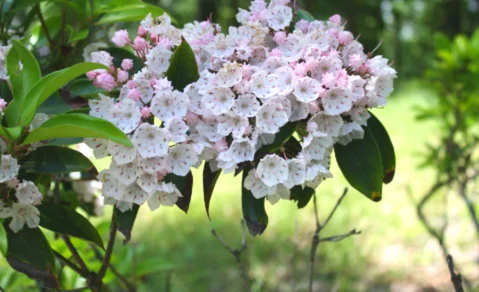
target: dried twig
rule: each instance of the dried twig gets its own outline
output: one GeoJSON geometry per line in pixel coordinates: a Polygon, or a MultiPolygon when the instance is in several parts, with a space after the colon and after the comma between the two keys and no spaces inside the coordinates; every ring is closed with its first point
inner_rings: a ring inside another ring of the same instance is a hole
{"type": "Polygon", "coordinates": [[[451,277],[451,281],[453,284],[454,288],[456,292],[464,292],[464,289],[462,283],[462,277],[460,273],[456,273],[454,270],[454,263],[453,259],[451,255],[447,255],[446,260],[449,270],[451,277]]]}
{"type": "Polygon", "coordinates": [[[322,239],[320,237],[320,233],[322,229],[324,229],[331,219],[344,198],[347,194],[348,190],[349,189],[345,188],[342,195],[337,201],[335,205],[323,224],[320,223],[318,211],[316,194],[313,194],[314,211],[315,213],[316,229],[312,238],[312,243],[310,253],[310,264],[309,287],[309,291],[313,292],[313,280],[315,272],[316,258],[316,253],[320,242],[327,241],[339,241],[345,238],[354,235],[362,233],[354,229],[350,232],[346,234],[333,236],[322,239]]]}
{"type": "Polygon", "coordinates": [[[246,238],[246,228],[245,224],[243,220],[241,220],[242,238],[241,247],[238,249],[234,249],[228,246],[222,238],[222,237],[218,235],[216,231],[212,228],[212,233],[225,248],[235,257],[237,264],[239,268],[247,291],[251,291],[250,281],[244,265],[242,261],[241,260],[241,254],[247,249],[246,238]]]}

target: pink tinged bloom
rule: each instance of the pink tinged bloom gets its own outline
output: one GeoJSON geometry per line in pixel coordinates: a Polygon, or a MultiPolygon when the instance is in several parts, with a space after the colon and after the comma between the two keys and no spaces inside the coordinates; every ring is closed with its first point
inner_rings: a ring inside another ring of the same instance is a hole
{"type": "Polygon", "coordinates": [[[112,42],[119,47],[122,47],[128,44],[130,41],[128,33],[126,30],[120,30],[116,32],[115,33],[112,39],[112,42]]]}
{"type": "Polygon", "coordinates": [[[150,117],[151,113],[151,111],[149,107],[146,106],[141,109],[141,113],[142,117],[146,119],[150,117]]]}
{"type": "Polygon", "coordinates": [[[173,43],[167,38],[161,38],[158,42],[158,44],[164,47],[164,48],[169,50],[170,49],[173,47],[173,43]]]}
{"type": "Polygon", "coordinates": [[[188,111],[186,116],[185,119],[186,123],[191,127],[193,127],[197,125],[199,121],[199,115],[196,114],[192,112],[188,111]]]}
{"type": "Polygon", "coordinates": [[[321,81],[322,85],[328,88],[332,88],[336,86],[337,82],[336,75],[330,72],[323,73],[321,81]]]}
{"type": "Polygon", "coordinates": [[[134,41],[133,45],[133,49],[137,51],[144,51],[148,48],[148,44],[146,40],[144,38],[137,36],[134,41]]]}
{"type": "Polygon", "coordinates": [[[150,35],[150,39],[153,43],[157,44],[159,40],[159,38],[157,34],[151,33],[150,35]]]}
{"type": "Polygon", "coordinates": [[[136,83],[132,80],[129,80],[127,83],[127,85],[129,89],[133,89],[133,88],[137,87],[136,83]]]}
{"type": "Polygon", "coordinates": [[[141,96],[141,92],[137,87],[133,88],[128,91],[127,98],[129,98],[135,101],[136,101],[140,100],[141,96]]]}
{"type": "Polygon", "coordinates": [[[99,73],[98,71],[90,71],[86,73],[87,78],[91,81],[95,79],[99,73]]]}
{"type": "Polygon", "coordinates": [[[337,83],[339,87],[346,87],[348,83],[349,76],[346,70],[345,69],[341,69],[338,74],[337,77],[337,83]]]}
{"type": "Polygon", "coordinates": [[[141,24],[138,28],[138,31],[137,32],[140,37],[145,37],[147,33],[147,31],[141,24]]]}
{"type": "Polygon", "coordinates": [[[354,38],[351,32],[347,31],[342,31],[344,32],[340,32],[338,38],[339,42],[343,45],[346,45],[350,43],[354,38]]]}
{"type": "Polygon", "coordinates": [[[102,72],[104,73],[99,74],[93,82],[96,87],[104,89],[107,91],[111,91],[117,85],[113,77],[110,73],[106,72],[102,72]]]}
{"type": "Polygon", "coordinates": [[[276,48],[272,50],[270,54],[270,56],[275,57],[282,57],[282,53],[280,49],[276,48]]]}
{"type": "Polygon", "coordinates": [[[171,82],[165,77],[166,78],[159,79],[158,78],[153,86],[154,87],[156,91],[169,91],[173,90],[173,88],[171,82]]]}
{"type": "Polygon", "coordinates": [[[228,149],[228,145],[226,141],[227,140],[221,139],[223,140],[220,140],[214,143],[214,147],[218,152],[222,152],[227,150],[228,149]]]}
{"type": "Polygon", "coordinates": [[[309,25],[310,25],[308,21],[301,19],[303,20],[301,20],[297,22],[295,27],[298,29],[300,29],[303,33],[307,33],[307,32],[309,29],[309,25]]]}
{"type": "Polygon", "coordinates": [[[0,110],[2,110],[2,111],[6,108],[7,104],[7,103],[4,99],[0,98],[0,110]]]}
{"type": "Polygon", "coordinates": [[[123,59],[121,66],[122,69],[125,70],[129,70],[133,68],[133,60],[131,59],[123,59]]]}
{"type": "Polygon", "coordinates": [[[278,31],[280,32],[276,32],[274,36],[274,41],[278,44],[283,44],[287,41],[287,37],[285,32],[283,31],[278,31]]]}
{"type": "Polygon", "coordinates": [[[359,69],[363,64],[364,63],[362,57],[358,54],[354,54],[349,57],[349,63],[348,65],[354,69],[359,69]]]}
{"type": "Polygon", "coordinates": [[[337,14],[334,15],[329,18],[329,19],[332,23],[337,24],[341,24],[341,16],[337,14]]]}
{"type": "Polygon", "coordinates": [[[117,74],[117,80],[122,83],[123,83],[127,81],[129,77],[128,72],[123,70],[119,70],[117,74]]]}

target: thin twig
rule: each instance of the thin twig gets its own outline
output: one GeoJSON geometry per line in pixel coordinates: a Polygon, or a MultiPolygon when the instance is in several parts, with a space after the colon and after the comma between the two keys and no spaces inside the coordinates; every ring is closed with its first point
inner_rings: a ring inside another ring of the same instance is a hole
{"type": "Polygon", "coordinates": [[[462,283],[462,277],[460,273],[456,273],[454,270],[454,263],[453,259],[451,255],[447,255],[446,260],[449,270],[451,277],[451,281],[453,284],[454,288],[456,292],[464,292],[464,289],[462,283]]]}
{"type": "Polygon", "coordinates": [[[47,27],[42,14],[41,9],[39,4],[38,4],[34,6],[37,10],[39,19],[42,27],[44,31],[46,37],[49,43],[51,51],[54,47],[54,44],[47,27]]]}
{"type": "Polygon", "coordinates": [[[59,261],[73,270],[81,276],[86,279],[90,279],[91,277],[91,273],[85,272],[69,260],[56,251],[54,250],[53,252],[55,256],[59,259],[59,261]]]}
{"type": "MultiPolygon", "coordinates": [[[[128,290],[128,291],[132,292],[136,291],[136,289],[127,279],[124,275],[122,275],[110,262],[109,267],[110,269],[115,276],[125,285],[128,290]]],[[[99,261],[103,262],[105,260],[104,259],[99,250],[95,245],[91,244],[91,246],[95,254],[95,256],[99,261]]]]}
{"type": "Polygon", "coordinates": [[[245,285],[246,291],[251,291],[251,288],[249,278],[244,265],[241,260],[241,254],[247,249],[246,238],[246,229],[245,224],[243,220],[241,220],[242,236],[242,240],[241,247],[238,249],[234,249],[228,246],[222,238],[222,237],[218,235],[216,231],[212,228],[212,233],[218,240],[235,258],[245,285]]]}
{"type": "Polygon", "coordinates": [[[69,237],[65,235],[61,235],[62,240],[63,240],[71,253],[76,262],[78,263],[80,267],[84,272],[88,272],[89,271],[85,263],[78,252],[78,251],[74,246],[69,237]]]}
{"type": "Polygon", "coordinates": [[[361,234],[361,231],[356,231],[356,229],[353,229],[353,230],[345,234],[328,237],[322,238],[321,237],[320,242],[337,242],[342,240],[350,236],[357,235],[361,234]]]}
{"type": "Polygon", "coordinates": [[[98,273],[98,279],[102,280],[105,274],[110,262],[112,254],[115,241],[116,234],[117,232],[117,228],[116,221],[114,217],[114,213],[113,213],[111,221],[111,225],[110,230],[109,239],[105,253],[105,254],[102,265],[98,273]]]}
{"type": "Polygon", "coordinates": [[[320,230],[322,230],[328,223],[334,214],[338,207],[341,203],[344,198],[347,194],[349,189],[345,188],[342,195],[341,196],[336,203],[336,204],[331,212],[323,224],[321,225],[320,230]]]}

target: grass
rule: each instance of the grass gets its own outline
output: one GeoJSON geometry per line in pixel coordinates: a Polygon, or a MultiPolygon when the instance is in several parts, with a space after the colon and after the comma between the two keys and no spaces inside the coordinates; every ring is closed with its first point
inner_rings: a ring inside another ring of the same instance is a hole
{"type": "MultiPolygon", "coordinates": [[[[447,268],[437,248],[418,221],[412,201],[420,196],[430,185],[431,170],[418,170],[417,166],[426,142],[435,140],[435,123],[415,123],[413,107],[429,105],[433,96],[416,84],[409,83],[398,89],[386,108],[373,111],[389,130],[397,152],[397,170],[395,180],[384,188],[382,202],[374,203],[352,189],[323,233],[328,236],[347,232],[355,228],[363,233],[336,243],[320,244],[315,285],[318,291],[335,289],[339,291],[387,291],[431,287],[441,290],[449,290],[447,268]],[[411,197],[407,195],[408,188],[413,190],[411,197]]],[[[196,181],[191,205],[188,215],[175,208],[162,207],[153,213],[145,206],[141,208],[132,236],[132,241],[125,247],[118,241],[112,262],[124,273],[130,275],[134,273],[139,281],[139,291],[163,291],[169,284],[172,291],[240,291],[242,283],[235,260],[211,234],[212,227],[233,247],[239,247],[242,235],[239,223],[241,218],[240,177],[235,178],[231,175],[221,175],[212,199],[210,212],[212,220],[208,220],[204,208],[202,195],[201,170],[195,170],[194,177],[196,181]]],[[[312,204],[299,211],[292,202],[282,201],[273,206],[268,204],[269,226],[261,237],[247,237],[248,248],[242,256],[252,279],[253,291],[304,291],[307,287],[311,236],[315,228],[312,204]]],[[[335,178],[326,181],[317,189],[320,217],[324,220],[347,184],[333,161],[332,171],[335,178]]],[[[8,285],[20,282],[19,288],[14,287],[8,291],[24,291],[25,285],[33,285],[20,275],[8,285]]],[[[107,274],[107,281],[111,281],[111,288],[118,291],[122,288],[111,274],[107,274]]],[[[0,275],[12,272],[3,261],[0,265],[0,275]]],[[[105,222],[97,222],[102,233],[106,235],[108,227],[105,222]]],[[[70,277],[71,284],[81,285],[81,280],[70,277]]],[[[463,244],[473,237],[465,232],[463,244]]],[[[8,283],[0,276],[0,286],[5,287],[8,283]]]]}

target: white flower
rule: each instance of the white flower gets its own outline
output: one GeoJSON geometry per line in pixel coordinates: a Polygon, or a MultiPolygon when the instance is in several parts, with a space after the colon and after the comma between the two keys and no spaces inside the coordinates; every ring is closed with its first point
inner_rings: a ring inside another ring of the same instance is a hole
{"type": "Polygon", "coordinates": [[[225,63],[221,69],[220,69],[216,75],[216,85],[220,87],[232,87],[240,82],[242,79],[243,74],[242,65],[237,63],[225,63]]]}
{"type": "Polygon", "coordinates": [[[327,136],[325,137],[314,137],[307,146],[303,144],[304,148],[304,152],[309,158],[319,160],[323,159],[326,155],[327,154],[329,154],[329,150],[332,146],[333,145],[333,141],[331,137],[327,136]]]}
{"type": "Polygon", "coordinates": [[[119,180],[114,176],[112,175],[112,171],[110,170],[103,170],[98,174],[98,178],[101,183],[102,183],[102,194],[103,196],[113,198],[117,200],[120,200],[122,196],[124,188],[124,186],[120,184],[119,180]]]}
{"type": "Polygon", "coordinates": [[[331,116],[321,113],[319,113],[311,118],[309,121],[317,124],[317,130],[311,134],[318,137],[327,136],[336,137],[339,135],[341,127],[343,126],[343,119],[339,116],[331,116]]]}
{"type": "Polygon", "coordinates": [[[259,130],[265,133],[269,133],[273,134],[279,131],[279,128],[286,124],[288,121],[288,117],[282,106],[278,104],[278,105],[270,103],[271,104],[266,104],[262,106],[258,112],[256,120],[256,125],[259,130]]]}
{"type": "Polygon", "coordinates": [[[286,62],[283,58],[274,56],[269,56],[264,62],[261,67],[261,69],[266,71],[268,73],[272,73],[276,70],[280,68],[284,68],[288,67],[289,68],[288,62],[286,62]]]}
{"type": "Polygon", "coordinates": [[[186,176],[190,170],[190,167],[197,162],[197,155],[192,146],[188,144],[178,144],[171,148],[169,152],[169,156],[171,160],[171,164],[173,169],[172,172],[179,176],[186,176]]]}
{"type": "Polygon", "coordinates": [[[110,169],[111,173],[119,182],[125,186],[129,186],[135,182],[139,174],[140,170],[137,162],[133,160],[133,162],[122,165],[117,165],[116,163],[112,162],[110,169]]]}
{"type": "Polygon", "coordinates": [[[235,139],[232,143],[229,149],[230,153],[231,151],[232,158],[236,163],[240,163],[246,161],[253,161],[256,149],[254,144],[250,139],[246,138],[241,138],[239,139],[235,139]]]}
{"type": "Polygon", "coordinates": [[[292,68],[288,66],[284,66],[275,70],[273,74],[271,75],[273,80],[275,80],[275,85],[277,89],[277,94],[282,95],[287,95],[291,93],[293,91],[296,80],[293,69],[290,69],[292,68]]]}
{"type": "Polygon", "coordinates": [[[359,76],[355,75],[349,77],[348,82],[348,88],[352,91],[352,95],[353,101],[357,101],[359,99],[363,98],[365,95],[365,91],[364,87],[366,83],[366,81],[359,76]]]}
{"type": "Polygon", "coordinates": [[[231,108],[233,106],[235,95],[229,88],[212,88],[206,93],[202,100],[205,106],[209,109],[215,114],[219,114],[228,112],[231,108]]]}
{"type": "Polygon", "coordinates": [[[171,50],[168,50],[162,46],[158,45],[149,51],[146,57],[146,61],[145,63],[150,73],[154,75],[155,77],[159,78],[163,77],[163,73],[167,71],[169,67],[172,54],[171,50]]]}
{"type": "Polygon", "coordinates": [[[13,232],[17,233],[19,231],[23,228],[26,223],[29,228],[34,228],[38,227],[40,220],[40,214],[39,210],[35,207],[29,204],[19,203],[13,203],[11,211],[12,216],[12,220],[9,225],[13,232]]]}
{"type": "Polygon", "coordinates": [[[285,182],[288,178],[289,172],[288,168],[288,164],[285,160],[274,154],[270,154],[261,159],[257,167],[256,172],[257,176],[263,181],[266,186],[272,187],[278,184],[285,182]]]}
{"type": "Polygon", "coordinates": [[[149,196],[147,192],[146,192],[139,186],[135,183],[136,184],[132,184],[125,189],[124,191],[123,198],[122,198],[124,201],[131,202],[138,205],[141,205],[148,200],[149,196]]]}
{"type": "Polygon", "coordinates": [[[12,208],[5,206],[3,201],[0,200],[0,218],[6,219],[12,216],[12,208]]]}
{"type": "Polygon", "coordinates": [[[308,104],[301,102],[297,101],[296,97],[293,95],[288,95],[287,99],[288,98],[291,104],[291,114],[289,118],[291,122],[305,119],[308,115],[309,113],[309,109],[308,104]]]}
{"type": "Polygon", "coordinates": [[[146,193],[150,194],[156,189],[158,181],[158,177],[156,173],[150,173],[144,172],[139,175],[137,182],[138,186],[142,188],[146,193]]]}
{"type": "Polygon", "coordinates": [[[259,199],[274,193],[276,189],[276,187],[269,187],[260,179],[256,177],[255,171],[253,168],[248,174],[244,181],[244,188],[251,191],[251,192],[256,199],[259,199]]]}
{"type": "Polygon", "coordinates": [[[0,183],[3,183],[17,177],[20,167],[17,163],[17,160],[10,155],[2,155],[2,160],[0,166],[0,183]]]}
{"type": "Polygon", "coordinates": [[[171,172],[172,168],[171,163],[169,156],[164,156],[162,157],[156,157],[144,159],[139,159],[139,164],[143,172],[152,173],[156,173],[162,171],[171,172]]]}
{"type": "Polygon", "coordinates": [[[285,186],[286,185],[281,184],[276,187],[276,192],[266,197],[267,200],[273,205],[277,203],[280,199],[289,200],[290,200],[290,189],[285,186]]]}
{"type": "Polygon", "coordinates": [[[210,54],[219,59],[225,59],[232,55],[234,53],[235,49],[229,37],[221,33],[220,33],[215,36],[213,42],[206,46],[206,49],[210,54]]]}
{"type": "Polygon", "coordinates": [[[240,95],[234,102],[233,108],[234,112],[238,115],[246,118],[253,117],[256,115],[260,107],[260,104],[254,95],[250,94],[243,94],[245,95],[240,95]]]}
{"type": "Polygon", "coordinates": [[[336,88],[327,91],[325,96],[321,99],[324,107],[325,112],[331,115],[338,115],[345,112],[349,111],[352,107],[353,97],[352,91],[348,89],[336,88]]]}
{"type": "Polygon", "coordinates": [[[108,156],[109,154],[107,147],[109,142],[109,141],[105,139],[93,138],[84,138],[84,143],[90,147],[93,151],[93,154],[96,159],[100,159],[108,156]]]}
{"type": "Polygon", "coordinates": [[[187,111],[189,103],[189,99],[187,95],[176,90],[172,92],[163,92],[157,93],[155,97],[152,100],[151,106],[150,108],[152,113],[161,120],[166,121],[173,118],[182,118],[186,116],[187,111]]]}
{"type": "Polygon", "coordinates": [[[108,151],[112,156],[114,160],[118,165],[122,165],[134,161],[136,157],[136,148],[134,147],[128,147],[110,141],[109,143],[108,141],[108,151]]]}
{"type": "Polygon", "coordinates": [[[296,84],[295,86],[294,95],[296,96],[297,100],[303,102],[307,103],[315,100],[319,98],[320,91],[322,87],[320,83],[316,80],[309,77],[305,77],[298,79],[296,84]]]}
{"type": "Polygon", "coordinates": [[[218,131],[218,126],[216,120],[207,120],[203,121],[199,121],[198,126],[197,124],[196,129],[200,135],[205,137],[212,142],[216,142],[222,139],[223,139],[223,135],[221,135],[218,131]]]}
{"type": "Polygon", "coordinates": [[[133,100],[126,98],[128,99],[124,99],[119,103],[115,104],[110,111],[107,119],[125,133],[127,134],[131,132],[137,128],[140,123],[141,119],[141,114],[140,110],[133,100]]]}
{"type": "Polygon", "coordinates": [[[269,77],[268,73],[265,71],[261,71],[254,74],[251,79],[251,92],[255,94],[258,97],[263,98],[267,98],[273,96],[276,92],[275,87],[274,89],[275,80],[275,76],[271,77],[269,77]]]}
{"type": "Polygon", "coordinates": [[[182,119],[178,119],[174,118],[176,119],[171,119],[165,123],[165,128],[168,132],[168,136],[171,141],[178,143],[187,141],[187,133],[189,129],[189,128],[186,124],[182,119]]]}
{"type": "Polygon", "coordinates": [[[296,159],[296,158],[288,161],[288,174],[289,172],[288,178],[283,184],[288,188],[292,188],[296,185],[300,185],[304,183],[305,178],[306,174],[306,162],[302,159],[296,159]]]}
{"type": "Polygon", "coordinates": [[[31,204],[36,205],[40,203],[42,199],[42,195],[39,191],[38,189],[33,182],[29,181],[24,181],[17,186],[16,190],[15,195],[20,203],[25,204],[31,204]]]}
{"type": "Polygon", "coordinates": [[[143,123],[135,132],[133,136],[132,141],[140,156],[144,158],[149,158],[154,157],[165,156],[168,152],[168,134],[166,130],[157,127],[146,123],[143,123]]]}
{"type": "Polygon", "coordinates": [[[160,207],[160,205],[167,206],[172,206],[178,201],[179,197],[183,197],[179,191],[174,184],[170,183],[163,183],[158,186],[156,190],[148,201],[148,205],[151,211],[153,211],[160,207]]]}
{"type": "Polygon", "coordinates": [[[289,26],[292,20],[293,15],[292,10],[290,7],[283,5],[276,5],[273,9],[269,11],[268,20],[268,26],[272,28],[274,30],[281,30],[289,26]]]}
{"type": "Polygon", "coordinates": [[[231,132],[234,138],[241,137],[244,133],[249,123],[247,119],[237,115],[233,114],[223,114],[217,117],[218,123],[218,132],[223,135],[228,136],[231,132]]]}

